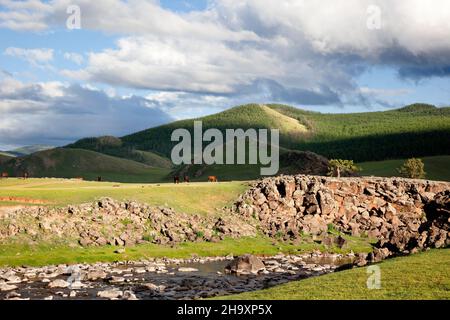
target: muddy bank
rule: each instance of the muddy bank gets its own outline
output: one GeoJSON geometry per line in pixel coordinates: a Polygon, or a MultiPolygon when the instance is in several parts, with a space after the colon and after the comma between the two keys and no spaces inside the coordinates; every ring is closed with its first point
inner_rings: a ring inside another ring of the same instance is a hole
{"type": "Polygon", "coordinates": [[[356,259],[353,255],[327,254],[317,253],[294,255],[279,255],[271,257],[257,258],[263,266],[254,272],[244,264],[240,264],[240,271],[245,271],[240,274],[225,272],[226,267],[236,260],[232,257],[200,258],[184,260],[180,259],[162,259],[144,260],[137,262],[126,262],[49,266],[36,268],[32,267],[5,268],[0,270],[0,299],[145,299],[171,300],[186,299],[196,299],[233,294],[262,289],[292,281],[333,272],[340,266],[350,264],[356,259]]]}

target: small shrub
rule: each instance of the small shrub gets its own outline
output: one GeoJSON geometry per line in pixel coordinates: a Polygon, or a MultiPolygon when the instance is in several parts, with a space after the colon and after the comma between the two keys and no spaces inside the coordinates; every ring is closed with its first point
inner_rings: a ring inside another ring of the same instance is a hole
{"type": "Polygon", "coordinates": [[[424,169],[424,164],[422,160],[417,158],[413,158],[406,160],[403,165],[399,168],[396,170],[398,170],[399,174],[405,177],[415,179],[423,179],[426,177],[426,173],[424,169]]]}
{"type": "Polygon", "coordinates": [[[356,172],[361,170],[359,167],[354,164],[353,160],[333,159],[329,161],[328,170],[329,170],[328,175],[331,176],[340,178],[342,174],[352,174],[356,172]]]}
{"type": "Polygon", "coordinates": [[[200,231],[197,231],[196,234],[197,238],[203,238],[204,236],[204,232],[200,231]]]}

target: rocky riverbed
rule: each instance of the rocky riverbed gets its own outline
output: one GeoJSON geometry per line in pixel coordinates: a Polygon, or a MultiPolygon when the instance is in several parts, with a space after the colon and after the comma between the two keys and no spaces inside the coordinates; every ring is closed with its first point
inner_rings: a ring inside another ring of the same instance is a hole
{"type": "Polygon", "coordinates": [[[142,260],[138,262],[124,262],[30,267],[0,268],[0,299],[125,299],[129,300],[142,299],[159,299],[163,300],[184,299],[198,299],[233,294],[266,288],[287,282],[330,273],[345,265],[351,265],[355,259],[355,255],[327,254],[316,252],[311,254],[295,255],[282,255],[260,258],[252,256],[234,257],[197,258],[185,260],[179,259],[162,259],[142,260]]]}

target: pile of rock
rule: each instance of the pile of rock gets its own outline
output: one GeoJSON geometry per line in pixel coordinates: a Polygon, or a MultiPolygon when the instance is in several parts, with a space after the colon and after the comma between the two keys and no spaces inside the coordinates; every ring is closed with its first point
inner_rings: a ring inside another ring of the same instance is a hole
{"type": "Polygon", "coordinates": [[[253,236],[256,232],[255,228],[238,220],[229,218],[217,218],[195,214],[176,213],[173,209],[161,207],[153,207],[133,201],[121,202],[108,198],[103,198],[95,202],[62,208],[51,208],[45,207],[25,208],[2,216],[0,222],[0,240],[8,240],[19,236],[31,240],[44,240],[67,239],[77,241],[83,246],[120,245],[118,246],[131,245],[145,241],[161,244],[189,241],[213,241],[222,239],[226,236],[234,237],[253,236]]]}
{"type": "Polygon", "coordinates": [[[272,237],[281,236],[287,240],[298,238],[304,233],[315,235],[325,234],[330,227],[355,236],[365,235],[379,240],[378,246],[379,250],[374,253],[380,259],[393,253],[403,252],[407,253],[415,248],[420,249],[428,247],[441,247],[450,245],[449,222],[449,201],[450,183],[394,178],[333,178],[299,175],[270,178],[259,181],[236,202],[234,210],[250,221],[256,220],[255,224],[259,224],[263,232],[272,237]]]}

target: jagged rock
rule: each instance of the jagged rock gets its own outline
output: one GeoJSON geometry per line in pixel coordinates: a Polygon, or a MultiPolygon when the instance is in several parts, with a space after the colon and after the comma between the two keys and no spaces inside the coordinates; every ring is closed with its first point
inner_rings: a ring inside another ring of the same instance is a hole
{"type": "MultiPolygon", "coordinates": [[[[408,253],[414,250],[430,247],[445,247],[450,245],[450,183],[398,178],[334,178],[299,175],[297,176],[282,176],[264,179],[257,182],[235,203],[235,211],[247,217],[243,212],[248,212],[251,208],[262,232],[271,237],[281,237],[285,239],[295,239],[301,236],[300,231],[316,236],[327,233],[329,224],[333,225],[335,229],[354,236],[366,236],[378,240],[376,246],[379,250],[369,260],[383,259],[393,254],[408,253]]],[[[328,246],[334,245],[334,239],[326,238],[322,242],[328,246]]]]}

